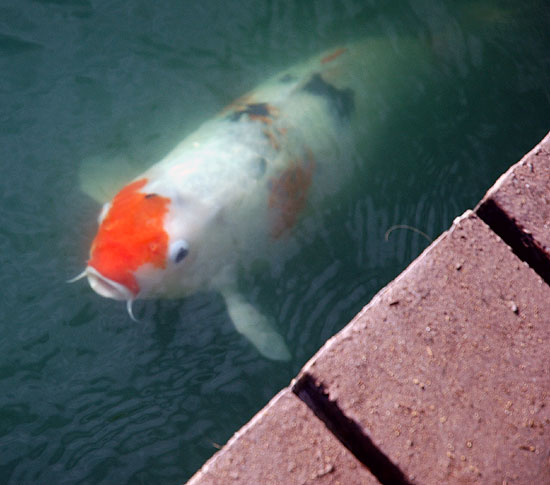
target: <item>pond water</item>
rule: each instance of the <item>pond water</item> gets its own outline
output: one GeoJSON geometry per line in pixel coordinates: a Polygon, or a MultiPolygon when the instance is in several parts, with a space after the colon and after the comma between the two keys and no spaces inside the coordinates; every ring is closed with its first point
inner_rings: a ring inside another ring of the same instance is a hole
{"type": "Polygon", "coordinates": [[[374,0],[302,1],[250,0],[232,1],[6,0],[0,1],[0,162],[2,166],[0,220],[0,483],[182,483],[240,427],[297,373],[306,360],[423,250],[429,242],[415,231],[399,229],[384,237],[392,225],[409,224],[435,238],[468,208],[472,208],[497,178],[550,130],[550,17],[546,2],[432,1],[385,2],[374,0]],[[78,173],[82,160],[104,159],[156,162],[187,134],[234,99],[278,71],[334,45],[369,37],[386,39],[397,48],[409,39],[420,39],[432,48],[432,78],[417,78],[422,101],[378,118],[377,137],[364,152],[364,178],[325,210],[325,227],[276,273],[265,271],[241,275],[241,283],[257,306],[276,319],[293,355],[289,362],[272,362],[262,357],[232,327],[220,296],[210,292],[179,300],[140,302],[135,306],[141,322],[130,321],[123,304],[98,297],[85,283],[67,285],[65,281],[82,270],[96,226],[98,205],[79,190],[78,173]]]}

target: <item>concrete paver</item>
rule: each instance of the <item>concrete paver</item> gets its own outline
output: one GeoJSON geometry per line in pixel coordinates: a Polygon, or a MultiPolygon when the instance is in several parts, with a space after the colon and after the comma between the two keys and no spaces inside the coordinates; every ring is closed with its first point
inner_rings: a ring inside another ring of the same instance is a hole
{"type": "Polygon", "coordinates": [[[550,289],[538,275],[524,263],[473,213],[461,218],[395,280],[378,294],[344,330],[330,340],[306,366],[297,380],[310,379],[348,417],[358,423],[377,447],[413,481],[420,484],[463,483],[550,483],[550,351],[550,289]]]}
{"type": "Polygon", "coordinates": [[[326,428],[314,415],[309,408],[288,389],[284,389],[275,398],[232,438],[224,448],[213,456],[188,483],[189,485],[240,484],[246,485],[257,484],[267,485],[276,484],[312,484],[373,485],[379,483],[368,471],[326,428]]]}

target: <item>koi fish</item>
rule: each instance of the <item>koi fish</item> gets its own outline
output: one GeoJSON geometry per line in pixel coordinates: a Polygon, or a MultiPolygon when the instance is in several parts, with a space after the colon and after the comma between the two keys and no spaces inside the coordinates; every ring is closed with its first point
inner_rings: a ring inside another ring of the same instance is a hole
{"type": "MultiPolygon", "coordinates": [[[[373,119],[378,119],[385,102],[376,91],[407,86],[407,81],[395,75],[415,63],[408,50],[397,55],[389,43],[372,41],[331,49],[275,76],[248,94],[235,101],[185,139],[164,158],[123,186],[101,209],[97,234],[92,242],[86,269],[72,281],[86,277],[93,290],[103,297],[126,301],[128,313],[135,320],[131,305],[136,299],[177,298],[204,290],[215,290],[223,294],[229,315],[237,330],[246,336],[261,354],[271,359],[286,360],[291,357],[286,343],[266,317],[237,288],[237,271],[259,260],[269,260],[290,244],[290,236],[308,212],[332,195],[344,190],[353,173],[352,154],[366,133],[377,135],[373,119]],[[377,114],[369,117],[369,109],[377,114]]],[[[99,201],[105,192],[88,183],[86,191],[99,201]]]]}

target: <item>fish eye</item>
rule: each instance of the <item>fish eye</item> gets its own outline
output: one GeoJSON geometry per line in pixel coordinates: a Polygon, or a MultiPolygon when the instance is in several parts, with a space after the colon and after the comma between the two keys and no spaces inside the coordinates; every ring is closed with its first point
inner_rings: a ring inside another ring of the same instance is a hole
{"type": "Polygon", "coordinates": [[[98,216],[98,224],[101,224],[102,222],[105,218],[108,212],[111,207],[111,203],[110,202],[106,202],[102,207],[102,208],[98,216]]]}
{"type": "Polygon", "coordinates": [[[180,263],[187,255],[189,251],[189,245],[186,240],[178,240],[171,243],[169,250],[169,259],[175,263],[180,263]]]}

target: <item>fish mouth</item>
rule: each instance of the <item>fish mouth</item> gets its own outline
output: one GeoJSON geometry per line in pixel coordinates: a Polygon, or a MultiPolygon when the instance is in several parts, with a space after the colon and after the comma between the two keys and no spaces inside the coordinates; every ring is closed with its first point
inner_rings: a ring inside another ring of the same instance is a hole
{"type": "Polygon", "coordinates": [[[101,273],[91,266],[87,266],[84,271],[75,277],[67,281],[68,283],[72,283],[85,277],[87,278],[90,286],[95,292],[104,297],[122,301],[126,301],[126,305],[129,316],[133,321],[138,322],[133,313],[132,308],[133,303],[137,295],[134,295],[127,287],[104,276],[101,273]]]}
{"type": "Polygon", "coordinates": [[[133,300],[135,297],[130,290],[123,285],[112,280],[104,276],[94,268],[90,266],[88,266],[85,271],[89,283],[91,287],[95,292],[104,297],[124,301],[133,300]]]}

